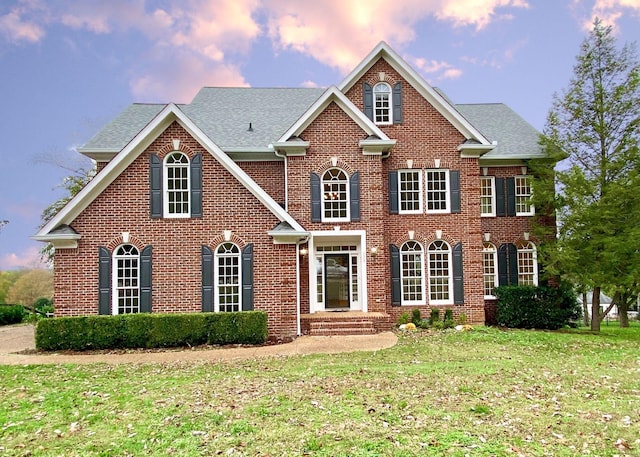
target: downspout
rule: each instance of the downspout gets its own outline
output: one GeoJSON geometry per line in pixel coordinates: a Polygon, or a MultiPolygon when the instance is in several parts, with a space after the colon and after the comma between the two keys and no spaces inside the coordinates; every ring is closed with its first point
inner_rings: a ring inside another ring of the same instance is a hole
{"type": "Polygon", "coordinates": [[[283,158],[284,160],[284,188],[285,196],[284,194],[285,200],[285,211],[288,211],[288,159],[286,155],[287,154],[280,154],[277,149],[274,148],[274,153],[276,157],[283,158]]]}

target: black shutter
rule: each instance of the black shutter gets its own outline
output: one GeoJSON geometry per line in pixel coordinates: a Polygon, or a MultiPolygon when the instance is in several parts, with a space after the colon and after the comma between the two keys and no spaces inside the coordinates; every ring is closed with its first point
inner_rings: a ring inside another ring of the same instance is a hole
{"type": "Polygon", "coordinates": [[[498,249],[497,255],[498,265],[498,286],[509,286],[508,266],[507,245],[503,243],[498,249]]]}
{"type": "Polygon", "coordinates": [[[513,286],[517,286],[519,282],[518,281],[518,269],[517,254],[517,250],[516,246],[512,244],[507,244],[507,252],[509,268],[509,284],[513,286]]]}
{"type": "Polygon", "coordinates": [[[201,245],[201,255],[202,265],[201,269],[202,279],[201,277],[202,285],[202,312],[212,312],[214,309],[213,305],[214,297],[213,281],[214,273],[213,275],[214,262],[212,249],[205,245],[201,245]]]}
{"type": "Polygon", "coordinates": [[[321,213],[322,215],[321,206],[321,181],[319,176],[315,173],[311,173],[310,177],[311,199],[311,222],[321,222],[321,213]]]}
{"type": "Polygon", "coordinates": [[[398,82],[394,85],[392,94],[393,114],[393,124],[399,124],[403,122],[402,103],[402,87],[401,82],[398,82]]]}
{"type": "Polygon", "coordinates": [[[460,172],[456,170],[451,170],[449,173],[450,193],[451,207],[451,213],[461,213],[461,203],[460,180],[460,172]]]}
{"type": "Polygon", "coordinates": [[[453,248],[453,284],[454,304],[463,304],[464,302],[463,271],[462,243],[457,243],[453,248]]]}
{"type": "Polygon", "coordinates": [[[190,166],[191,204],[191,217],[198,218],[203,216],[202,205],[202,154],[198,153],[192,158],[190,166]]]}
{"type": "Polygon", "coordinates": [[[99,268],[98,270],[99,276],[98,280],[99,284],[99,314],[104,315],[110,315],[111,314],[111,254],[107,248],[103,247],[99,247],[99,268]]]}
{"type": "Polygon", "coordinates": [[[390,267],[391,275],[391,288],[392,306],[400,306],[401,304],[402,289],[401,284],[401,277],[400,267],[401,261],[399,248],[391,243],[390,248],[390,259],[391,263],[390,267]]]}
{"type": "Polygon", "coordinates": [[[150,313],[152,310],[152,246],[148,245],[141,251],[140,258],[140,312],[145,312],[150,313]]]}
{"type": "Polygon", "coordinates": [[[373,121],[373,93],[372,86],[365,82],[363,85],[363,95],[364,113],[369,119],[373,121]]]}
{"type": "Polygon", "coordinates": [[[162,218],[163,214],[162,191],[162,174],[163,164],[161,159],[156,154],[150,154],[150,212],[152,218],[162,218]]]}
{"type": "Polygon", "coordinates": [[[241,257],[242,265],[242,311],[248,311],[253,310],[254,293],[253,274],[253,244],[248,244],[243,248],[241,257]]]}
{"type": "Polygon", "coordinates": [[[399,214],[398,188],[398,171],[391,171],[388,173],[389,199],[389,214],[399,214]]]}
{"type": "Polygon", "coordinates": [[[361,216],[360,211],[360,185],[359,172],[354,172],[350,178],[350,215],[351,221],[355,222],[360,221],[361,216]]]}
{"type": "Polygon", "coordinates": [[[516,216],[515,193],[515,178],[510,177],[505,179],[506,185],[506,208],[507,216],[516,216]]]}
{"type": "Polygon", "coordinates": [[[504,178],[495,177],[495,189],[496,195],[495,193],[496,215],[499,216],[506,216],[505,194],[504,189],[505,185],[504,182],[504,178]]]}

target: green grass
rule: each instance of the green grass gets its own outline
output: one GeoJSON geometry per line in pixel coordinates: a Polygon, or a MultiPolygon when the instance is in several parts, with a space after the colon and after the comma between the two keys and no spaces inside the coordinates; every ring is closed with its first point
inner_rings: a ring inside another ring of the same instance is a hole
{"type": "Polygon", "coordinates": [[[478,328],[471,332],[418,333],[401,336],[397,347],[378,352],[262,359],[217,363],[177,363],[137,365],[0,366],[0,456],[198,456],[203,455],[286,456],[504,456],[640,455],[640,328],[605,327],[596,336],[585,331],[543,332],[478,328]]]}

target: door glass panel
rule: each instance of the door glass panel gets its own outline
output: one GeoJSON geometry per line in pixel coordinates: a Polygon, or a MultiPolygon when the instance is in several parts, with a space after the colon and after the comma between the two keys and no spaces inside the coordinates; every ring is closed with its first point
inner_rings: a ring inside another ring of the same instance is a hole
{"type": "Polygon", "coordinates": [[[350,308],[350,303],[349,299],[350,273],[349,254],[325,254],[324,259],[325,281],[325,308],[329,309],[344,308],[350,308]]]}

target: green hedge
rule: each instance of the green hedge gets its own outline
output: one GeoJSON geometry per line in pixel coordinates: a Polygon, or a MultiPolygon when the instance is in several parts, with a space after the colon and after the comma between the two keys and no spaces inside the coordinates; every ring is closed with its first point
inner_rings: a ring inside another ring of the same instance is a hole
{"type": "Polygon", "coordinates": [[[498,300],[496,315],[497,325],[513,328],[540,329],[549,329],[553,330],[561,328],[567,325],[572,321],[580,317],[581,310],[574,292],[571,287],[563,285],[559,287],[540,286],[536,287],[514,286],[505,286],[496,288],[495,293],[498,300]]]}
{"type": "Polygon", "coordinates": [[[77,350],[139,348],[150,348],[192,346],[206,344],[262,344],[268,339],[267,316],[264,312],[252,311],[251,312],[221,313],[155,314],[146,313],[111,316],[86,316],[53,318],[39,321],[36,328],[35,339],[36,347],[40,350],[77,350]]]}
{"type": "Polygon", "coordinates": [[[21,323],[26,314],[24,307],[20,305],[6,305],[2,304],[0,307],[0,325],[8,325],[21,323]]]}

